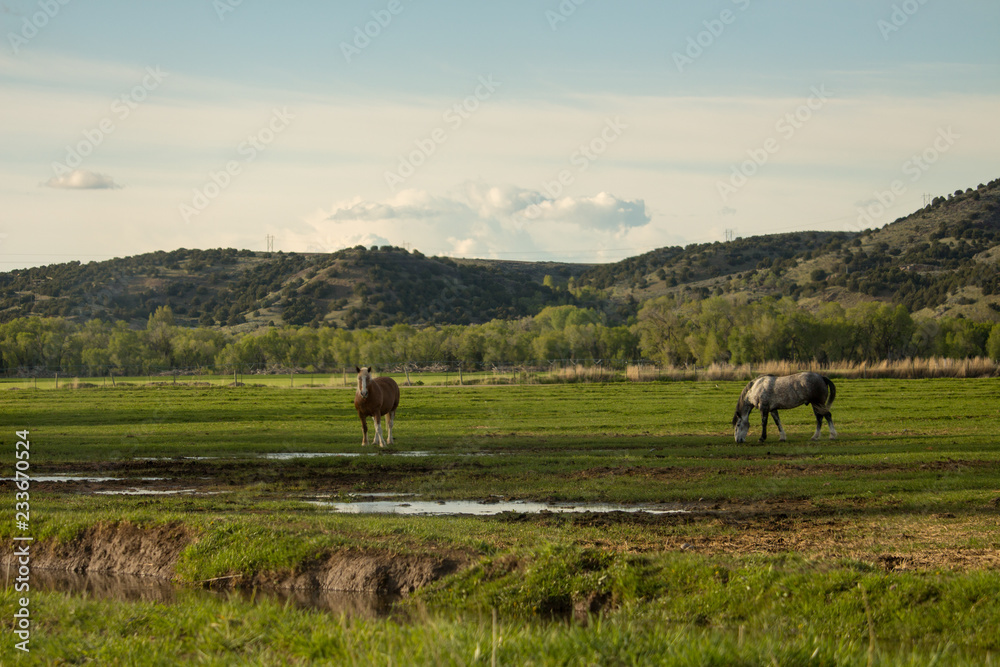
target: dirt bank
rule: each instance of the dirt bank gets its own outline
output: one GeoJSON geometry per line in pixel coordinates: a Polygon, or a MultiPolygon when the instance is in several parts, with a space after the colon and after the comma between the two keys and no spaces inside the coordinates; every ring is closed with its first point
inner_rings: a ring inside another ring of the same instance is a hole
{"type": "MultiPolygon", "coordinates": [[[[194,539],[192,534],[183,524],[173,523],[142,527],[128,522],[114,523],[102,522],[84,529],[69,541],[61,542],[50,539],[31,545],[31,568],[83,572],[99,572],[165,578],[171,578],[180,553],[194,539]]],[[[4,555],[6,561],[12,552],[8,546],[4,555]]]]}
{"type": "Polygon", "coordinates": [[[442,577],[455,572],[468,562],[465,557],[405,556],[377,553],[348,552],[333,554],[320,562],[305,565],[290,573],[261,573],[251,581],[238,584],[289,589],[309,589],[367,592],[383,594],[408,594],[442,577]]]}
{"type": "MultiPolygon", "coordinates": [[[[61,542],[49,538],[31,546],[31,565],[33,570],[46,570],[127,575],[170,579],[174,577],[178,560],[182,551],[198,538],[195,532],[179,523],[139,526],[128,522],[101,523],[85,528],[69,541],[61,542]]],[[[406,595],[437,579],[456,571],[469,561],[463,554],[433,555],[396,555],[380,552],[345,551],[333,553],[300,565],[290,572],[263,572],[251,577],[237,576],[220,578],[200,583],[215,588],[245,587],[362,592],[406,595]]],[[[0,552],[4,565],[9,568],[12,558],[12,547],[7,543],[0,552]]]]}

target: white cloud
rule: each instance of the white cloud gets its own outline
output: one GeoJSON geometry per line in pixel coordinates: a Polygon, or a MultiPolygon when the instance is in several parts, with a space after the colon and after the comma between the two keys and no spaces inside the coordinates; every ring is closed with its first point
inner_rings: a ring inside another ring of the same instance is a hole
{"type": "Polygon", "coordinates": [[[648,225],[650,217],[642,200],[627,201],[603,192],[593,196],[552,198],[539,191],[507,185],[500,186],[468,181],[447,195],[439,196],[417,189],[404,190],[383,201],[366,201],[358,198],[337,204],[322,218],[315,216],[308,223],[316,232],[308,235],[315,246],[346,247],[357,244],[359,238],[377,238],[394,245],[408,244],[431,254],[490,257],[521,254],[561,254],[573,247],[597,253],[611,241],[619,242],[632,229],[648,225]]]}
{"type": "Polygon", "coordinates": [[[69,173],[60,176],[56,176],[44,183],[44,186],[59,189],[118,189],[122,187],[114,181],[111,176],[80,169],[76,169],[69,173]]]}

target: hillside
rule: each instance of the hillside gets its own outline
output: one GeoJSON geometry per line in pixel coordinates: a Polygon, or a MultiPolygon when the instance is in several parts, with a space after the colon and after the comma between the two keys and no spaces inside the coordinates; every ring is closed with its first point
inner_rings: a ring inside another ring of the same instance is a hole
{"type": "Polygon", "coordinates": [[[1000,179],[988,184],[934,199],[930,205],[883,227],[859,232],[803,232],[755,237],[728,242],[660,249],[616,263],[593,268],[581,274],[577,284],[596,286],[618,296],[630,296],[639,301],[670,293],[696,298],[729,293],[755,299],[767,295],[787,295],[808,305],[836,301],[849,305],[868,299],[903,304],[912,312],[930,316],[961,315],[975,319],[1000,319],[1000,179]]]}
{"type": "Polygon", "coordinates": [[[143,322],[160,306],[169,305],[180,323],[248,328],[276,323],[305,324],[322,322],[350,328],[398,323],[461,324],[530,315],[547,305],[576,301],[568,292],[559,293],[542,283],[549,273],[565,279],[586,270],[586,266],[549,263],[497,262],[430,257],[390,246],[368,249],[360,246],[330,254],[266,253],[227,249],[160,252],[85,264],[73,262],[0,273],[0,322],[27,315],[60,316],[79,321],[105,319],[143,322]]]}
{"type": "Polygon", "coordinates": [[[61,316],[79,322],[98,319],[144,323],[159,306],[169,305],[180,324],[250,329],[273,324],[322,324],[350,328],[408,323],[418,325],[466,324],[534,315],[546,306],[568,304],[599,308],[614,322],[628,321],[643,301],[670,293],[689,300],[727,294],[750,300],[766,296],[788,296],[813,309],[833,300],[848,306],[867,300],[904,304],[910,311],[928,316],[959,315],[978,320],[1000,320],[1000,179],[983,186],[935,198],[929,206],[881,228],[859,232],[801,232],[753,237],[727,242],[662,248],[612,264],[594,265],[441,258],[389,246],[345,249],[331,254],[266,253],[229,249],[197,250],[180,249],[89,263],[72,262],[0,273],[0,323],[24,316],[61,316]]]}

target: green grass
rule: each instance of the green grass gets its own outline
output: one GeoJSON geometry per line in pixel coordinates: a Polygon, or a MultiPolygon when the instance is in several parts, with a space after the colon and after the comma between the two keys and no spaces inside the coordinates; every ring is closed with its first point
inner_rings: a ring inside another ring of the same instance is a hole
{"type": "MultiPolygon", "coordinates": [[[[729,423],[742,383],[703,382],[403,388],[394,451],[363,450],[349,389],[173,387],[4,392],[10,419],[0,438],[4,477],[11,474],[16,429],[31,430],[31,474],[102,473],[142,486],[139,477],[166,477],[164,484],[218,492],[207,496],[117,497],[84,494],[76,483],[32,485],[32,536],[70,542],[96,522],[181,523],[196,540],[182,552],[176,578],[189,583],[228,575],[294,571],[342,550],[404,556],[461,553],[469,567],[430,586],[408,603],[411,621],[331,618],[319,612],[231,600],[184,599],[170,606],[35,593],[38,624],[32,659],[45,663],[90,658],[112,663],[170,664],[175,654],[203,664],[318,662],[333,664],[490,664],[492,609],[500,615],[500,664],[869,664],[983,664],[1000,650],[996,634],[981,630],[1000,626],[1000,584],[995,555],[999,551],[1000,452],[994,442],[1000,411],[1000,380],[840,380],[833,412],[840,439],[810,442],[814,421],[807,407],[783,413],[789,441],[755,444],[759,420],[754,414],[750,444],[735,445],[729,423]],[[321,494],[337,498],[364,491],[410,492],[427,499],[481,499],[494,495],[517,499],[681,504],[694,514],[660,517],[581,515],[442,517],[336,515],[308,501],[321,494]],[[257,458],[260,453],[339,452],[364,456],[276,461],[257,458]],[[562,615],[591,605],[604,610],[586,626],[566,621],[562,615]]],[[[0,522],[0,539],[9,544],[13,523],[0,522]]],[[[0,662],[14,660],[10,641],[0,648],[0,662]]]]}
{"type": "MultiPolygon", "coordinates": [[[[41,664],[95,662],[102,664],[304,664],[370,665],[375,664],[448,665],[489,664],[494,654],[500,664],[537,665],[593,664],[736,665],[787,664],[849,665],[988,664],[997,651],[995,633],[983,632],[982,620],[997,620],[997,581],[901,580],[845,570],[823,577],[781,572],[765,563],[721,577],[718,570],[698,562],[676,563],[669,581],[675,592],[649,603],[629,605],[614,614],[591,616],[588,623],[540,620],[500,611],[495,628],[489,613],[441,614],[416,611],[402,621],[339,617],[263,600],[254,605],[236,598],[213,600],[192,596],[168,605],[144,602],[125,603],[52,593],[34,595],[35,626],[30,655],[16,656],[11,641],[2,643],[0,656],[5,663],[41,664]]],[[[13,608],[12,595],[3,592],[4,609],[13,608]]]]}

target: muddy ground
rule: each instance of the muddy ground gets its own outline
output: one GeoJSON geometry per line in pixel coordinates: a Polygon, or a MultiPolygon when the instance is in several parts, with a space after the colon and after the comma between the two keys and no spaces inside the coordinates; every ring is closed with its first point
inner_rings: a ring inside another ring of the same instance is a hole
{"type": "MultiPolygon", "coordinates": [[[[541,514],[503,513],[481,520],[532,523],[540,527],[581,528],[578,544],[584,547],[635,553],[688,552],[714,556],[793,553],[815,562],[859,561],[887,571],[1000,569],[1000,552],[992,547],[1000,520],[1000,499],[961,514],[897,512],[886,506],[868,506],[862,502],[818,503],[811,499],[775,497],[764,501],[700,501],[681,503],[684,514],[624,513],[541,514]],[[610,534],[621,524],[642,528],[642,538],[628,543],[600,537],[602,528],[610,534]]],[[[163,459],[45,465],[45,474],[117,478],[99,481],[33,481],[32,493],[70,494],[131,493],[221,494],[253,488],[254,498],[306,499],[321,494],[346,494],[358,488],[390,488],[420,474],[439,472],[442,464],[412,460],[404,469],[358,470],[343,462],[314,466],[246,459],[163,459]]],[[[458,550],[432,555],[397,556],[376,549],[332,552],[291,572],[264,572],[249,580],[235,577],[203,582],[205,586],[377,592],[381,594],[407,594],[479,560],[480,554],[458,550]]],[[[180,552],[198,536],[180,522],[146,529],[126,523],[102,523],[87,529],[68,542],[35,544],[33,568],[172,578],[180,552]]],[[[594,467],[569,473],[570,481],[609,476],[632,476],[667,481],[716,474],[701,468],[594,467]]],[[[776,464],[765,473],[771,476],[813,476],[823,473],[851,471],[845,466],[776,464]]],[[[941,462],[926,464],[947,471],[996,466],[988,461],[941,462]]],[[[867,469],[888,472],[900,466],[875,464],[867,469]]],[[[748,467],[736,474],[764,474],[748,467]]],[[[9,545],[0,551],[6,561],[11,552],[9,545]]]]}

